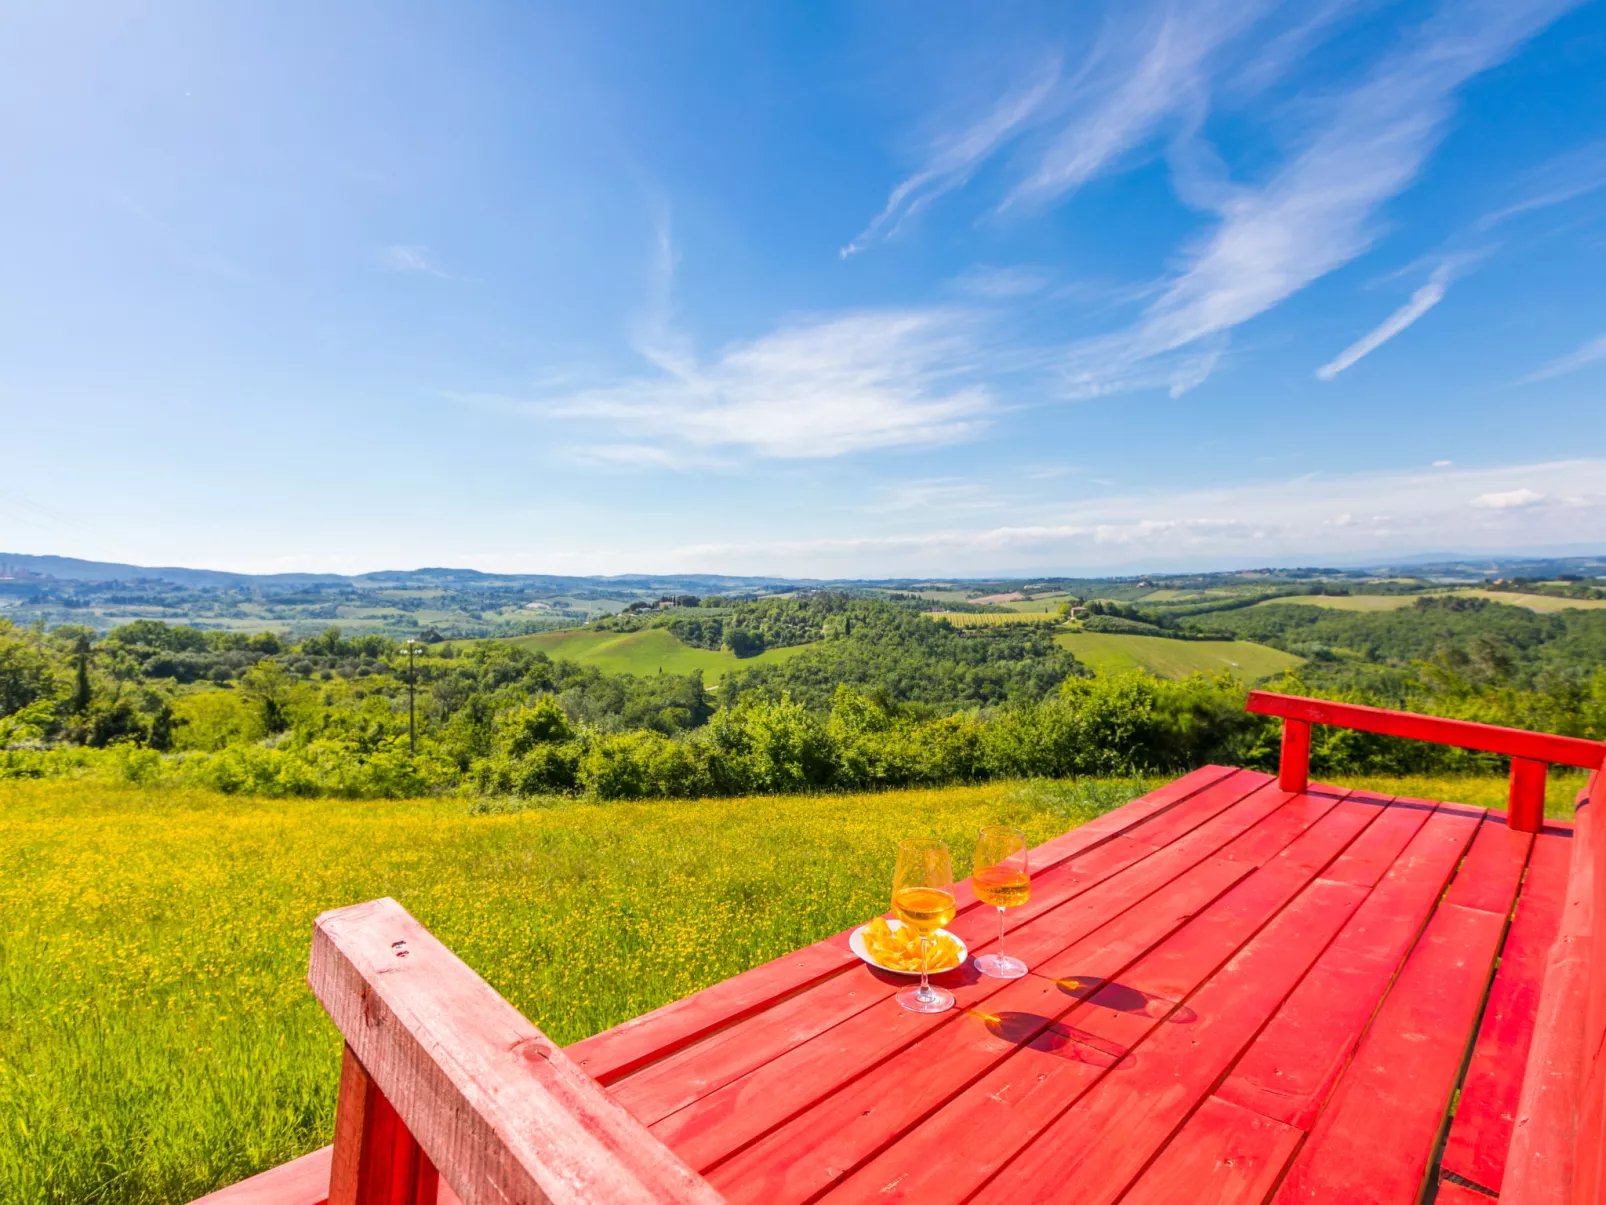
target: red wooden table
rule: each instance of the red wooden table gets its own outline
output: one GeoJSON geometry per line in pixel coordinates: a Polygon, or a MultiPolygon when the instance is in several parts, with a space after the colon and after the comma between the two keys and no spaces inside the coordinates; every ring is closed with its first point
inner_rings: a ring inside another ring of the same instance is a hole
{"type": "MultiPolygon", "coordinates": [[[[1009,983],[979,977],[970,965],[935,978],[956,993],[957,1008],[938,1015],[907,1013],[892,997],[905,980],[859,962],[842,933],[559,1051],[390,900],[320,917],[309,979],[349,1043],[333,1169],[327,1150],[215,1195],[218,1204],[427,1203],[447,1201],[640,1201],[1001,1203],[1374,1202],[1598,1200],[1606,984],[1587,942],[1601,877],[1588,874],[1587,825],[1543,824],[1531,808],[1532,770],[1514,765],[1513,795],[1537,833],[1479,808],[1306,784],[1298,728],[1280,776],[1209,765],[1034,850],[1031,902],[1011,913],[1008,946],[1032,971],[1009,983]]],[[[995,945],[998,919],[961,884],[955,930],[978,953],[995,945]]],[[[1582,741],[1542,752],[1587,761],[1602,749],[1582,741]]]]}

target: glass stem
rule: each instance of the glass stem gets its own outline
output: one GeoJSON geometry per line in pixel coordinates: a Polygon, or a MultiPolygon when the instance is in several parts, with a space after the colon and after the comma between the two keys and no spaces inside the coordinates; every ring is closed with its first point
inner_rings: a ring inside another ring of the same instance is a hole
{"type": "Polygon", "coordinates": [[[998,951],[998,955],[1001,960],[1005,957],[1004,945],[1006,909],[1002,906],[998,906],[998,911],[1000,922],[1000,933],[998,951]]]}
{"type": "Polygon", "coordinates": [[[924,932],[920,934],[920,944],[922,963],[921,983],[917,993],[923,999],[929,998],[932,994],[928,981],[929,967],[929,952],[928,937],[924,932]]]}

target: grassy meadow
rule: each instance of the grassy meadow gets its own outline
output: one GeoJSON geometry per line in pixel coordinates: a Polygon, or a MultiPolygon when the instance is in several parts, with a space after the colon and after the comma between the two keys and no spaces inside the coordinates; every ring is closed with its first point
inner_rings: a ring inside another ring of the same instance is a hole
{"type": "Polygon", "coordinates": [[[1118,673],[1141,668],[1159,677],[1178,680],[1195,673],[1215,674],[1228,669],[1245,682],[1253,682],[1303,663],[1304,658],[1250,641],[1187,641],[1158,637],[1117,633],[1069,632],[1055,636],[1056,643],[1070,651],[1079,661],[1100,672],[1118,673]]]}
{"type": "Polygon", "coordinates": [[[712,650],[688,646],[666,629],[651,628],[625,633],[576,628],[508,639],[507,643],[543,652],[555,659],[561,657],[604,672],[643,675],[662,673],[684,674],[700,670],[709,686],[733,669],[786,661],[808,645],[800,645],[771,649],[742,660],[726,649],[712,650]]]}
{"type": "MultiPolygon", "coordinates": [[[[0,1202],[180,1203],[330,1141],[335,1100],[339,1039],[302,982],[312,921],[318,911],[382,895],[394,896],[557,1042],[571,1042],[859,921],[884,908],[897,836],[942,835],[962,862],[981,823],[1016,822],[1036,844],[1142,792],[1140,781],[1000,783],[922,791],[533,808],[448,798],[406,801],[260,800],[195,791],[149,791],[68,781],[0,782],[0,1100],[0,1202]]],[[[1503,779],[1356,782],[1386,792],[1497,805],[1505,799],[1503,779]]],[[[1551,808],[1568,813],[1577,781],[1554,783],[1551,808]]]]}

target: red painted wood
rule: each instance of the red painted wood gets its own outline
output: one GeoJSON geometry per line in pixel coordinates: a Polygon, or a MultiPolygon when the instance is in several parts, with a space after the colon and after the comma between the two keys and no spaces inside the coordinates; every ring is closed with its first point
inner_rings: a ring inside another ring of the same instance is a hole
{"type": "Polygon", "coordinates": [[[1123,1205],[1259,1205],[1273,1188],[1304,1136],[1301,1131],[1212,1096],[1205,1101],[1121,1200],[1123,1205]]]}
{"type": "MultiPolygon", "coordinates": [[[[1436,812],[1427,820],[1344,929],[1278,1011],[1216,1092],[1222,1098],[1308,1131],[1321,1104],[1351,1054],[1393,978],[1417,938],[1479,825],[1468,817],[1452,812],[1436,812]]],[[[1388,821],[1385,817],[1371,827],[1368,836],[1388,821]]]]}
{"type": "MultiPolygon", "coordinates": [[[[583,1069],[605,1085],[739,1020],[759,1013],[783,999],[858,964],[847,945],[847,934],[839,934],[796,953],[755,968],[567,1047],[566,1053],[583,1069]]],[[[1146,820],[1163,813],[1215,786],[1226,799],[1240,798],[1269,780],[1267,775],[1210,764],[1032,850],[1034,868],[1039,872],[1093,849],[1146,820]]],[[[975,905],[967,887],[962,905],[975,905]]]]}
{"type": "MultiPolygon", "coordinates": [[[[1493,816],[1485,816],[1463,862],[1445,896],[1447,902],[1507,915],[1511,912],[1534,839],[1533,833],[1512,828],[1493,816]]],[[[1555,898],[1559,901],[1565,890],[1565,872],[1554,885],[1555,898]]]]}
{"type": "Polygon", "coordinates": [[[1167,846],[1243,800],[1257,795],[1266,799],[1272,807],[1280,805],[1287,797],[1278,794],[1270,777],[1261,775],[1257,779],[1235,778],[1224,782],[1218,787],[1200,792],[1183,806],[1175,807],[1123,829],[1122,836],[1158,848],[1167,846]]]}
{"type": "MultiPolygon", "coordinates": [[[[493,1202],[680,1202],[716,1205],[720,1197],[392,899],[384,899],[323,913],[315,923],[308,981],[364,1071],[466,1205],[489,1205],[493,1202]]],[[[343,1143],[337,1139],[330,1195],[340,1182],[343,1143]]]]}
{"type": "Polygon", "coordinates": [[[1368,887],[1374,887],[1393,866],[1401,853],[1436,809],[1437,805],[1429,802],[1405,799],[1393,800],[1366,792],[1352,792],[1346,803],[1351,806],[1369,806],[1379,808],[1381,815],[1324,873],[1324,877],[1368,887]]]}
{"type": "MultiPolygon", "coordinates": [[[[1441,1168],[1497,1193],[1501,1190],[1524,1073],[1532,1041],[1544,974],[1558,930],[1565,896],[1571,836],[1546,832],[1534,838],[1527,875],[1505,943],[1472,1058],[1468,1066],[1441,1161],[1441,1168]]],[[[1449,899],[1458,902],[1453,884],[1449,899]]]]}
{"type": "Polygon", "coordinates": [[[1311,726],[1308,721],[1290,718],[1284,720],[1282,733],[1278,779],[1280,788],[1288,792],[1301,793],[1307,789],[1308,784],[1311,737],[1311,726]]]}
{"type": "Polygon", "coordinates": [[[1245,709],[1251,712],[1454,746],[1588,769],[1598,769],[1606,758],[1606,744],[1570,737],[1358,705],[1305,698],[1262,691],[1250,691],[1245,709]]]}
{"type": "MultiPolygon", "coordinates": [[[[906,982],[896,976],[879,974],[857,962],[854,968],[658,1061],[612,1084],[610,1093],[648,1126],[894,994],[906,982]]],[[[1024,938],[1030,923],[1155,853],[1154,848],[1131,840],[1110,841],[1034,876],[1032,899],[1010,913],[1011,947],[1024,938]]],[[[996,912],[986,909],[971,912],[950,926],[979,954],[997,940],[996,912]]]]}
{"type": "Polygon", "coordinates": [[[1449,1181],[1443,1181],[1439,1186],[1434,1201],[1436,1205],[1494,1205],[1496,1198],[1449,1181]]]}
{"type": "Polygon", "coordinates": [[[332,1147],[327,1146],[197,1199],[191,1205],[327,1205],[332,1147]]]}
{"type": "Polygon", "coordinates": [[[1447,903],[1438,908],[1386,999],[1276,1196],[1279,1205],[1308,1201],[1415,1201],[1421,1188],[1491,974],[1505,925],[1505,916],[1447,903]]]}
{"type": "Polygon", "coordinates": [[[1565,1205],[1570,1201],[1574,1174],[1574,1116],[1585,1068],[1585,1014],[1592,943],[1594,880],[1596,876],[1592,807],[1580,808],[1575,825],[1567,888],[1558,935],[1549,955],[1534,1024],[1534,1034],[1523,1078],[1506,1166],[1523,1172],[1506,1177],[1501,1198],[1510,1205],[1565,1205]]]}
{"type": "MultiPolygon", "coordinates": [[[[963,1010],[983,1006],[1007,984],[983,978],[969,965],[944,977],[957,999],[956,1011],[933,1015],[912,1014],[890,999],[657,1123],[651,1129],[693,1166],[709,1170],[746,1145],[768,1135],[905,1048],[958,1018],[963,1010]]],[[[1150,883],[1128,882],[1125,895],[1114,880],[1098,892],[1099,909],[1069,928],[1052,927],[1040,952],[1024,941],[1013,946],[1029,963],[1054,951],[1079,943],[1091,973],[1110,977],[1252,869],[1239,864],[1210,859],[1170,882],[1165,892],[1156,892],[1150,883]]],[[[728,1193],[731,1172],[710,1171],[710,1179],[728,1193]]]]}
{"type": "Polygon", "coordinates": [[[1328,814],[1349,792],[1329,787],[1325,793],[1295,795],[1273,813],[1220,849],[1218,856],[1259,865],[1285,848],[1297,837],[1328,814]]]}
{"type": "Polygon", "coordinates": [[[343,1053],[328,1193],[329,1205],[436,1205],[439,1179],[436,1169],[348,1044],[343,1053]]]}
{"type": "MultiPolygon", "coordinates": [[[[1171,944],[1190,913],[1202,907],[1196,899],[1182,899],[1182,891],[1153,896],[1114,925],[1065,954],[1065,962],[1080,969],[1074,981],[1029,977],[1039,986],[1022,997],[1000,992],[972,1010],[971,1029],[977,1024],[1004,1041],[990,1048],[991,1058],[966,1060],[951,1048],[969,1049],[973,1041],[962,1022],[931,1035],[708,1174],[732,1201],[798,1201],[822,1190],[888,1146],[978,1076],[1007,1059],[1049,1029],[1050,1040],[1108,1047],[1121,1039],[1102,1033],[1103,1042],[1082,1030],[1082,1014],[1112,999],[1123,1006],[1117,1014],[1131,1042],[1162,1019],[1172,1006],[1132,985],[1131,969],[1123,970],[1146,945],[1171,944]]],[[[947,1144],[938,1145],[936,1158],[951,1192],[959,1186],[947,1144]]],[[[930,1162],[933,1149],[904,1136],[893,1152],[912,1150],[917,1161],[930,1162]]],[[[912,1190],[910,1200],[928,1199],[924,1187],[912,1190]]],[[[889,1199],[877,1188],[873,1199],[889,1199]]]]}
{"type": "Polygon", "coordinates": [[[1317,880],[1184,1004],[1191,1011],[1186,1023],[1162,1026],[1052,1123],[973,1198],[975,1205],[1061,1201],[1065,1184],[1075,1184],[1078,1205],[1108,1205],[1115,1202],[1199,1104],[1364,898],[1365,890],[1351,885],[1317,880]]]}
{"type": "Polygon", "coordinates": [[[967,1089],[826,1196],[828,1201],[905,1201],[927,1205],[960,1200],[994,1172],[1158,1025],[1189,1023],[1190,1009],[1172,1010],[1241,947],[1246,940],[1310,884],[1311,878],[1377,814],[1340,805],[1266,864],[1123,973],[1115,983],[1102,986],[1076,952],[1039,969],[1061,975],[1060,984],[1080,993],[1095,989],[1086,1003],[967,1089]]]}
{"type": "Polygon", "coordinates": [[[1508,797],[1508,822],[1512,828],[1530,833],[1539,831],[1543,823],[1546,785],[1548,767],[1544,762],[1521,757],[1512,757],[1510,768],[1510,783],[1508,797]]]}
{"type": "MultiPolygon", "coordinates": [[[[1008,948],[1029,963],[1061,950],[1114,918],[1123,909],[1171,883],[1179,875],[1280,807],[1286,797],[1275,791],[1267,775],[1234,775],[1185,801],[1187,813],[1173,831],[1193,829],[1161,851],[1122,834],[1041,876],[1034,900],[1016,912],[1008,948]],[[1098,892],[1085,891],[1100,883],[1098,892]]],[[[673,1144],[681,1126],[696,1125],[702,1112],[726,1107],[717,1089],[728,1087],[731,1093],[760,1092],[771,1077],[787,1078],[782,1094],[811,1086],[792,1079],[790,1060],[771,1069],[764,1065],[797,1048],[785,1032],[767,1034],[767,1013],[721,1034],[672,1056],[677,1074],[658,1077],[641,1072],[616,1084],[617,1093],[642,1120],[655,1124],[698,1097],[695,1109],[660,1132],[673,1144]],[[759,1076],[749,1084],[742,1076],[759,1076]],[[701,1084],[693,1093],[686,1084],[701,1084]]],[[[903,983],[861,967],[847,973],[861,978],[844,986],[834,982],[811,989],[782,1018],[803,1028],[829,1021],[820,1032],[835,1036],[832,1026],[857,1018],[849,1003],[841,1003],[841,993],[856,990],[851,983],[874,979],[888,997],[903,983]]],[[[979,953],[997,938],[991,918],[977,913],[960,917],[953,926],[979,953]]]]}

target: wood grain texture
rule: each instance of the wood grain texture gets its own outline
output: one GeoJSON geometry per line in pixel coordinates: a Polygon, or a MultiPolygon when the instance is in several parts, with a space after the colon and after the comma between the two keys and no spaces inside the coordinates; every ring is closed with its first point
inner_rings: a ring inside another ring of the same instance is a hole
{"type": "Polygon", "coordinates": [[[1387,997],[1277,1194],[1276,1203],[1348,1201],[1414,1202],[1420,1194],[1506,924],[1503,916],[1446,903],[1439,906],[1387,997]]]}
{"type": "Polygon", "coordinates": [[[435,1168],[389,1102],[356,1057],[348,1043],[343,1050],[331,1168],[328,1187],[330,1205],[437,1205],[439,1178],[435,1168]]]}
{"type": "Polygon", "coordinates": [[[1606,744],[1577,738],[1365,706],[1252,690],[1245,705],[1250,712],[1453,746],[1593,770],[1599,768],[1606,757],[1606,744]]]}
{"type": "Polygon", "coordinates": [[[834,1189],[823,1199],[835,1205],[850,1201],[939,1205],[963,1200],[1158,1026],[1190,1023],[1192,1009],[1177,1006],[1307,886],[1313,877],[1376,813],[1334,809],[1254,874],[1246,878],[1108,984],[1098,977],[1086,950],[1067,955],[1064,960],[1088,973],[1059,978],[1059,986],[1089,998],[834,1189]]]}
{"type": "MultiPolygon", "coordinates": [[[[1216,1090],[1224,1099],[1307,1131],[1438,901],[1478,824],[1457,813],[1435,813],[1418,831],[1390,869],[1216,1090]]],[[[1386,822],[1385,817],[1368,829],[1368,836],[1386,822]]]]}
{"type": "MultiPolygon", "coordinates": [[[[784,1150],[785,1140],[766,1137],[797,1119],[801,1125],[816,1105],[844,1089],[892,1057],[954,1021],[965,1009],[994,1008],[991,1000],[1007,983],[982,977],[970,965],[942,979],[956,995],[956,1010],[936,1015],[911,1014],[890,999],[662,1121],[651,1128],[696,1168],[709,1169],[764,1138],[766,1153],[784,1150]]],[[[1191,868],[1161,892],[1129,885],[1133,898],[1122,898],[1113,888],[1095,893],[1098,910],[1078,920],[1074,928],[1046,928],[1042,948],[1032,944],[1033,925],[1020,935],[1013,948],[1029,962],[1047,962],[1051,950],[1073,949],[1071,960],[1089,974],[1108,978],[1250,871],[1247,866],[1215,860],[1191,868]]],[[[734,1172],[710,1177],[727,1188],[734,1172]]],[[[1077,1002],[1067,995],[1065,1008],[1077,1002]]]]}
{"type": "MultiPolygon", "coordinates": [[[[1544,975],[1558,931],[1565,897],[1572,840],[1570,835],[1546,832],[1535,837],[1523,888],[1505,943],[1441,1160],[1441,1168],[1498,1194],[1501,1189],[1523,1077],[1531,1047],[1544,975]]],[[[1456,899],[1453,885],[1449,899],[1456,899]]]]}
{"type": "Polygon", "coordinates": [[[195,1200],[191,1205],[327,1205],[332,1147],[327,1146],[195,1200]]]}
{"type": "Polygon", "coordinates": [[[1305,720],[1289,718],[1284,720],[1281,740],[1278,783],[1282,790],[1297,793],[1305,792],[1308,784],[1311,737],[1311,724],[1305,720]]]}
{"type": "Polygon", "coordinates": [[[973,1198],[975,1205],[1019,1205],[1063,1200],[1063,1185],[1074,1184],[1081,1205],[1113,1205],[1199,1104],[1364,898],[1364,890],[1349,884],[1317,880],[1184,1003],[1189,1012],[1186,1022],[1161,1026],[1052,1123],[973,1198]]]}
{"type": "Polygon", "coordinates": [[[1494,1205],[1496,1198],[1450,1181],[1442,1181],[1438,1187],[1437,1194],[1434,1198],[1434,1205],[1494,1205]]]}
{"type": "Polygon", "coordinates": [[[308,982],[361,1065],[465,1205],[670,1201],[714,1205],[722,1199],[516,1011],[394,901],[388,898],[323,913],[315,924],[308,982]]]}
{"type": "Polygon", "coordinates": [[[1298,1130],[1212,1096],[1205,1101],[1121,1200],[1123,1205],[1259,1205],[1274,1187],[1304,1135],[1298,1130]]]}
{"type": "Polygon", "coordinates": [[[1508,824],[1513,829],[1531,833],[1539,831],[1543,821],[1548,766],[1542,761],[1524,757],[1513,757],[1511,761],[1508,796],[1508,824]]]}
{"type": "Polygon", "coordinates": [[[1505,1166],[1522,1172],[1508,1176],[1501,1197],[1509,1205],[1564,1205],[1571,1200],[1574,1165],[1575,1112],[1585,1065],[1585,1004],[1588,994],[1592,940],[1595,864],[1592,806],[1579,809],[1574,828],[1567,892],[1557,937],[1550,950],[1505,1166]]]}

